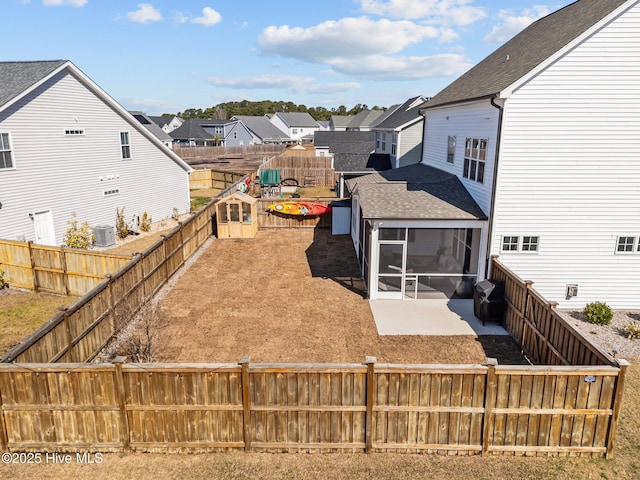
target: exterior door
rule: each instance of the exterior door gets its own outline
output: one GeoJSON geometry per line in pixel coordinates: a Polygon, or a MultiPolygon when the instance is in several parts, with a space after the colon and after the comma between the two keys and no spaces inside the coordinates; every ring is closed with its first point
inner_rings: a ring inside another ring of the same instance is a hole
{"type": "Polygon", "coordinates": [[[404,294],[404,277],[406,257],[406,244],[403,242],[380,242],[378,246],[378,270],[377,293],[377,298],[392,299],[402,299],[404,294]]]}
{"type": "Polygon", "coordinates": [[[45,211],[35,212],[33,215],[35,234],[35,242],[33,243],[44,245],[56,245],[55,233],[55,229],[51,210],[47,210],[45,211]]]}

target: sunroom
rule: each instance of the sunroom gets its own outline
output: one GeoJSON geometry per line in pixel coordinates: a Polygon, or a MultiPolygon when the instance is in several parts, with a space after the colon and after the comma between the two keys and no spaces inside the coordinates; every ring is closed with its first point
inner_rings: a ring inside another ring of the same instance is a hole
{"type": "Polygon", "coordinates": [[[419,164],[348,180],[348,188],[352,195],[351,233],[370,299],[443,299],[472,298],[475,281],[483,277],[485,270],[487,217],[456,176],[429,166],[419,164]]]}

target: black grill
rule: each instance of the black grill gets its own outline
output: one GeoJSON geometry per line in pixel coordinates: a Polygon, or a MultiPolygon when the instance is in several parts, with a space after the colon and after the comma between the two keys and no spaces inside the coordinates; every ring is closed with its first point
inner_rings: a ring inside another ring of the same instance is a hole
{"type": "Polygon", "coordinates": [[[481,320],[484,326],[486,321],[494,321],[502,324],[504,313],[506,309],[506,301],[504,297],[505,288],[503,282],[488,280],[483,280],[475,284],[474,291],[474,315],[481,320]]]}

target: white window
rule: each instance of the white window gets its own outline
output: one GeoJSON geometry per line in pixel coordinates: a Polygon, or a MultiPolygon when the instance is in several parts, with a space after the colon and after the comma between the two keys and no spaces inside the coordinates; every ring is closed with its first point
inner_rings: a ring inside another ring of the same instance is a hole
{"type": "Polygon", "coordinates": [[[393,132],[392,139],[391,154],[395,156],[396,155],[397,147],[397,134],[393,132]]]}
{"type": "Polygon", "coordinates": [[[214,133],[217,134],[223,134],[223,128],[219,126],[214,128],[214,133]]]}
{"type": "Polygon", "coordinates": [[[539,241],[539,236],[523,236],[522,245],[522,252],[534,252],[538,251],[539,241]]]}
{"type": "Polygon", "coordinates": [[[487,145],[487,139],[471,138],[467,138],[465,142],[465,151],[463,173],[463,178],[468,178],[479,183],[484,183],[484,176],[487,145]]]}
{"type": "Polygon", "coordinates": [[[123,132],[120,132],[120,137],[122,157],[123,159],[127,159],[131,158],[131,149],[130,145],[129,132],[125,131],[121,131],[123,132]]]}
{"type": "Polygon", "coordinates": [[[380,133],[378,132],[376,132],[376,149],[379,150],[380,148],[380,133]]]}
{"type": "Polygon", "coordinates": [[[85,133],[84,129],[65,129],[65,133],[64,131],[65,136],[81,136],[85,134],[85,133]]]}
{"type": "Polygon", "coordinates": [[[502,251],[517,251],[518,249],[519,241],[519,237],[517,236],[503,236],[502,243],[502,251]]]}
{"type": "Polygon", "coordinates": [[[233,138],[236,139],[237,139],[237,132],[234,132],[233,134],[233,138]]]}
{"type": "Polygon", "coordinates": [[[619,236],[618,238],[616,251],[620,253],[624,253],[633,252],[636,239],[636,237],[630,236],[619,236]]]}
{"type": "Polygon", "coordinates": [[[0,132],[0,169],[9,169],[14,168],[12,153],[10,142],[9,133],[0,132]]]}
{"type": "Polygon", "coordinates": [[[119,188],[111,188],[113,189],[105,190],[103,193],[104,196],[111,196],[120,194],[120,192],[119,188]]]}
{"type": "Polygon", "coordinates": [[[382,150],[385,151],[386,151],[386,133],[383,133],[382,136],[382,150]]]}
{"type": "Polygon", "coordinates": [[[454,163],[454,158],[456,142],[456,137],[454,136],[448,136],[447,157],[447,162],[450,163],[454,163]]]}
{"type": "Polygon", "coordinates": [[[296,134],[298,133],[298,129],[297,128],[293,128],[292,130],[292,134],[296,134]]]}

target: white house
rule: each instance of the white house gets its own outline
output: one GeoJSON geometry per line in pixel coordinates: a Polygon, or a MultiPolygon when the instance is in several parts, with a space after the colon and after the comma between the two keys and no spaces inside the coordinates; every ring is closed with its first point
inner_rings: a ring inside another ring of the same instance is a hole
{"type": "Polygon", "coordinates": [[[406,297],[415,284],[424,285],[430,278],[427,273],[483,279],[490,256],[496,254],[523,279],[529,279],[546,299],[559,302],[560,308],[580,308],[590,301],[605,301],[614,308],[640,309],[640,163],[637,158],[640,141],[640,34],[640,0],[579,0],[534,23],[420,107],[425,116],[422,165],[396,169],[394,175],[406,183],[377,177],[378,191],[362,182],[349,185],[354,193],[354,243],[369,255],[360,254],[372,298],[384,296],[406,297]],[[380,192],[387,189],[396,207],[414,199],[414,211],[395,212],[406,216],[383,218],[388,212],[381,208],[380,192]],[[446,205],[460,206],[460,192],[450,176],[462,185],[487,219],[468,206],[452,213],[446,205]],[[426,235],[420,216],[430,216],[433,235],[426,235]],[[415,205],[418,193],[431,195],[431,203],[422,201],[420,210],[415,205]],[[430,246],[416,242],[421,235],[429,238],[430,246]],[[416,180],[416,168],[421,168],[422,182],[416,180]]]}
{"type": "Polygon", "coordinates": [[[124,208],[126,221],[145,212],[156,221],[190,210],[188,174],[192,169],[104,91],[68,60],[27,62],[0,62],[0,238],[26,240],[53,245],[61,244],[74,211],[79,222],[87,222],[91,225],[115,225],[116,209],[124,208]]]}
{"type": "Polygon", "coordinates": [[[306,112],[295,112],[287,113],[279,112],[272,115],[269,119],[271,123],[288,135],[293,141],[301,141],[305,137],[309,138],[312,142],[313,134],[320,129],[320,125],[316,122],[310,114],[306,112]]]}
{"type": "Polygon", "coordinates": [[[422,147],[424,119],[418,107],[428,99],[423,96],[416,96],[407,100],[391,114],[371,128],[375,133],[375,154],[388,154],[393,168],[397,168],[420,162],[422,158],[422,147]]]}

